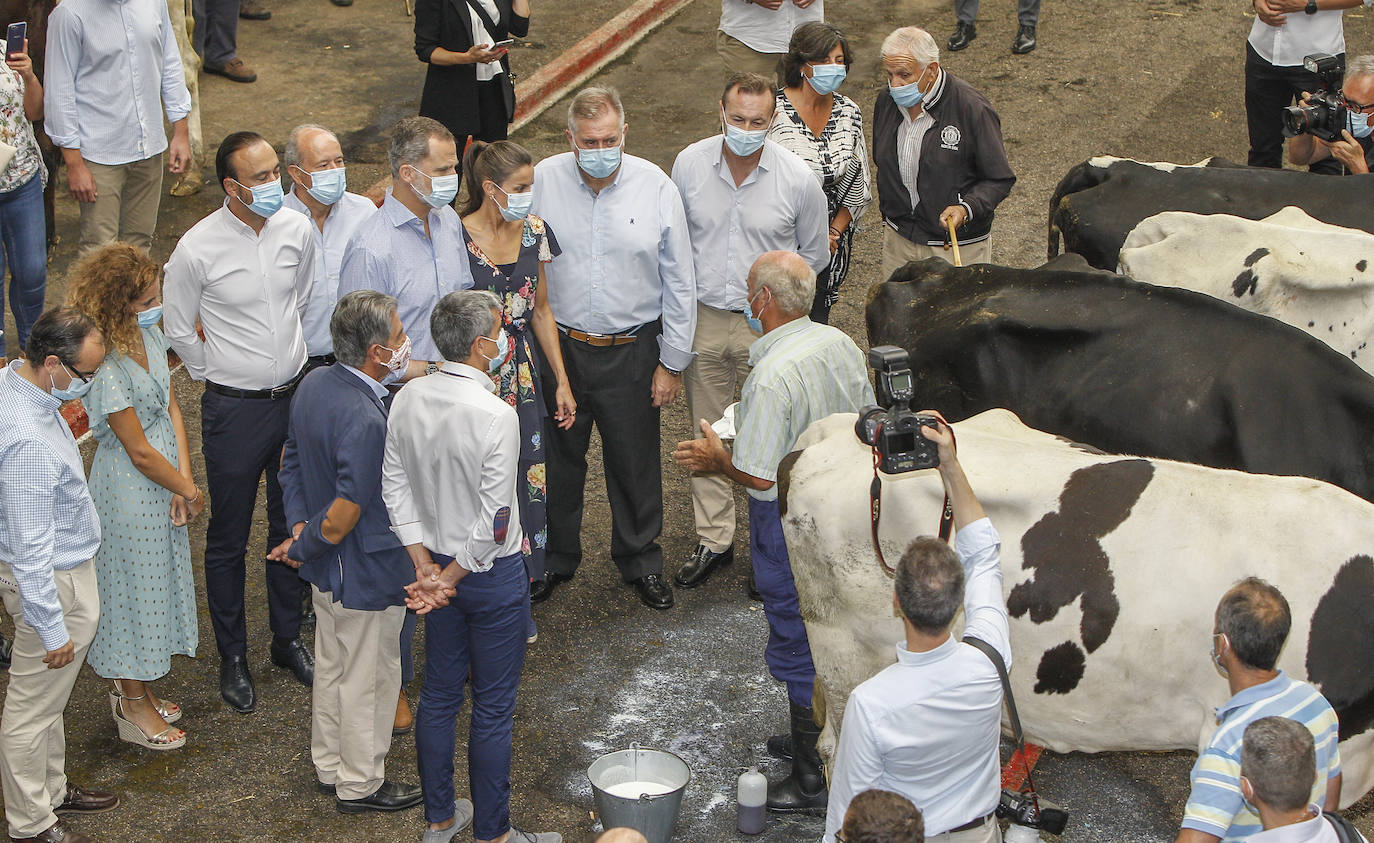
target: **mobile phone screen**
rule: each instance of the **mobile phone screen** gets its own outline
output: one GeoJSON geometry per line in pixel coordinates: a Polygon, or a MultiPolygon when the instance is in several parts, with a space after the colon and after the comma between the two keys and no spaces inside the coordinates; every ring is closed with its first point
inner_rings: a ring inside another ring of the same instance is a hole
{"type": "Polygon", "coordinates": [[[494,48],[507,46],[511,45],[514,41],[514,39],[508,39],[496,42],[491,46],[494,48]]]}
{"type": "Polygon", "coordinates": [[[22,21],[10,24],[7,31],[7,40],[6,55],[23,52],[27,23],[22,21]]]}

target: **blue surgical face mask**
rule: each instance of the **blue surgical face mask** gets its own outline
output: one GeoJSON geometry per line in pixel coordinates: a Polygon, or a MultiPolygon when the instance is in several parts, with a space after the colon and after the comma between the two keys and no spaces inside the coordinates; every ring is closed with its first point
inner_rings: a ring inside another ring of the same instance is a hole
{"type": "Polygon", "coordinates": [[[608,177],[617,170],[621,163],[623,139],[622,143],[610,148],[584,149],[576,146],[578,166],[590,177],[599,179],[608,177]]]}
{"type": "Polygon", "coordinates": [[[346,171],[344,167],[339,167],[314,172],[310,174],[312,186],[306,190],[313,198],[325,205],[332,205],[339,201],[346,190],[346,171]]]}
{"type": "MultiPolygon", "coordinates": [[[[500,369],[509,355],[510,349],[510,342],[509,337],[503,329],[500,329],[496,341],[498,349],[495,357],[486,357],[485,353],[482,356],[488,360],[488,374],[496,374],[500,369]]],[[[490,337],[486,337],[487,341],[492,341],[490,337]]]]}
{"type": "Polygon", "coordinates": [[[137,313],[137,319],[138,325],[142,328],[149,328],[157,325],[161,319],[163,310],[163,305],[156,306],[137,313]]]}
{"type": "Polygon", "coordinates": [[[442,176],[430,176],[412,165],[412,169],[429,178],[431,185],[429,193],[421,193],[412,183],[411,188],[425,203],[434,208],[440,208],[451,203],[456,196],[459,188],[460,178],[456,173],[442,176]]]}
{"type": "Polygon", "coordinates": [[[745,316],[747,324],[752,331],[759,334],[764,333],[764,328],[760,318],[753,314],[753,300],[764,290],[761,287],[755,294],[747,299],[745,316]]]}
{"type": "Polygon", "coordinates": [[[843,64],[819,64],[811,66],[812,75],[806,80],[818,94],[824,95],[834,93],[845,79],[848,71],[843,64]]]}
{"type": "Polygon", "coordinates": [[[73,378],[66,389],[60,389],[55,386],[55,382],[50,373],[51,394],[60,401],[76,400],[84,396],[90,390],[94,380],[84,381],[78,377],[63,363],[61,368],[73,378]]]}
{"type": "MultiPolygon", "coordinates": [[[[234,179],[236,184],[250,190],[253,201],[244,205],[254,213],[264,218],[272,217],[282,206],[284,195],[280,181],[274,179],[266,183],[254,186],[250,188],[234,179]]],[[[234,198],[242,202],[236,194],[234,198]]]]}
{"type": "Polygon", "coordinates": [[[1362,112],[1352,111],[1347,111],[1350,130],[1352,135],[1357,138],[1364,138],[1369,136],[1374,130],[1374,126],[1370,126],[1369,121],[1369,115],[1362,112]]]}
{"type": "Polygon", "coordinates": [[[924,70],[919,78],[907,85],[897,86],[889,85],[889,93],[898,106],[906,108],[912,108],[922,102],[926,92],[920,90],[919,84],[924,75],[924,70]]]}
{"type": "Polygon", "coordinates": [[[1212,647],[1210,653],[1212,659],[1219,672],[1225,677],[1229,677],[1229,671],[1222,663],[1220,659],[1220,654],[1217,649],[1217,639],[1225,636],[1221,633],[1215,633],[1212,637],[1212,647]]]}
{"type": "Polygon", "coordinates": [[[767,129],[753,130],[744,130],[727,123],[725,127],[725,142],[732,152],[741,157],[747,157],[753,155],[761,149],[766,139],[767,129]]]}
{"type": "Polygon", "coordinates": [[[505,220],[513,222],[525,219],[529,214],[532,207],[534,196],[532,188],[524,193],[508,193],[498,185],[493,186],[507,197],[507,204],[503,207],[498,204],[502,216],[505,220]]]}

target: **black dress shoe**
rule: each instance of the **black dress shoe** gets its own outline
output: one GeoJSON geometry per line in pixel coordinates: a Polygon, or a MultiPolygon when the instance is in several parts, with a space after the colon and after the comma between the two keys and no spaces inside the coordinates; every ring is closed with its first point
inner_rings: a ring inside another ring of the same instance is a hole
{"type": "Polygon", "coordinates": [[[541,603],[550,597],[558,585],[571,580],[573,576],[548,571],[544,580],[538,580],[531,583],[530,590],[530,598],[532,603],[541,603]]]}
{"type": "Polygon", "coordinates": [[[1036,29],[1034,25],[1026,25],[1022,24],[1012,46],[1012,54],[1025,54],[1030,52],[1036,48],[1036,29]]]}
{"type": "Polygon", "coordinates": [[[353,0],[331,0],[334,5],[341,7],[347,7],[353,5],[353,0]]]}
{"type": "Polygon", "coordinates": [[[222,698],[238,713],[252,713],[256,708],[256,694],[245,656],[229,656],[222,659],[220,670],[220,690],[222,698]]]}
{"type": "Polygon", "coordinates": [[[313,686],[314,663],[313,656],[298,637],[287,642],[281,642],[274,637],[270,651],[270,656],[273,664],[291,671],[302,685],[309,687],[313,686]]]}
{"type": "Polygon", "coordinates": [[[420,786],[398,784],[386,779],[375,793],[363,798],[354,800],[336,799],[336,810],[341,813],[351,814],[371,811],[384,812],[399,811],[420,805],[423,800],[423,795],[420,786]]]}
{"type": "Polygon", "coordinates": [[[659,574],[648,574],[633,581],[632,583],[641,601],[647,606],[654,609],[663,610],[670,608],[674,605],[674,597],[671,589],[659,574]]]}
{"type": "Polygon", "coordinates": [[[317,779],[315,781],[315,787],[318,793],[323,795],[334,796],[336,795],[336,785],[331,783],[325,783],[317,779]]]}
{"type": "Polygon", "coordinates": [[[947,48],[951,51],[959,51],[968,47],[972,40],[977,37],[976,27],[974,23],[957,22],[955,31],[950,37],[947,42],[947,48]]]}
{"type": "Polygon", "coordinates": [[[734,557],[733,545],[722,552],[713,552],[703,544],[699,544],[693,553],[674,575],[673,579],[676,584],[685,588],[693,588],[705,582],[716,567],[732,564],[734,557]]]}

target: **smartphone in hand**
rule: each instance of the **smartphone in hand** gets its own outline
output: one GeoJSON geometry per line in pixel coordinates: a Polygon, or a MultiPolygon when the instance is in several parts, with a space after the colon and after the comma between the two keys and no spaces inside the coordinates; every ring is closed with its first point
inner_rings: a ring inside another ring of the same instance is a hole
{"type": "Polygon", "coordinates": [[[23,21],[9,24],[7,32],[7,37],[6,58],[13,54],[24,52],[24,44],[26,37],[27,23],[23,21]]]}
{"type": "Polygon", "coordinates": [[[491,45],[491,49],[494,49],[502,47],[507,47],[514,43],[514,39],[507,39],[496,42],[491,45]]]}

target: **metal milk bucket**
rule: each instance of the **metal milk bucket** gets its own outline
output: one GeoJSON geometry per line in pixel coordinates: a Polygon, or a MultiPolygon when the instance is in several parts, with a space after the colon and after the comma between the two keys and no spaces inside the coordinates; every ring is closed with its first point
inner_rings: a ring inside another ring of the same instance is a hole
{"type": "Polygon", "coordinates": [[[690,768],[680,757],[670,752],[644,748],[633,742],[629,749],[609,753],[597,759],[589,768],[587,774],[592,787],[596,813],[605,829],[620,827],[632,828],[642,833],[650,843],[669,843],[676,825],[684,791],[691,777],[690,768]],[[638,794],[629,794],[634,789],[645,791],[638,794]]]}

